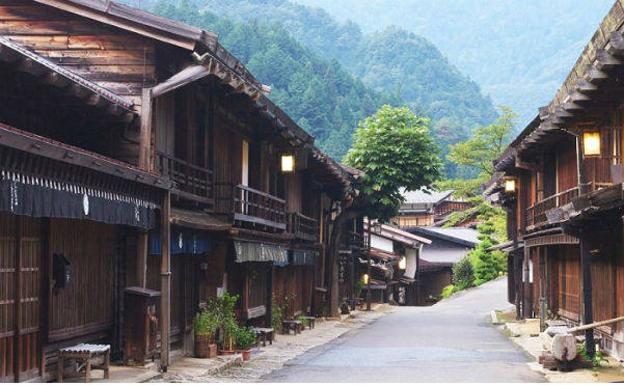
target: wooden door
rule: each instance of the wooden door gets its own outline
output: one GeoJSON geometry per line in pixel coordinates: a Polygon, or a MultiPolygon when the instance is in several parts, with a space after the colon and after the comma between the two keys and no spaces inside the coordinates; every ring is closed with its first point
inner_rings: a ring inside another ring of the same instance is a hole
{"type": "Polygon", "coordinates": [[[40,225],[37,220],[1,213],[0,218],[0,381],[24,381],[38,376],[40,365],[40,318],[41,260],[40,225]]]}

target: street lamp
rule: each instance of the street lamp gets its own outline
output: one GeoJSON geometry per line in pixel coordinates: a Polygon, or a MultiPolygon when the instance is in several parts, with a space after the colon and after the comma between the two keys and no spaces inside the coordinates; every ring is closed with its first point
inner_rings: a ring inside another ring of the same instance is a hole
{"type": "Polygon", "coordinates": [[[593,157],[600,156],[601,152],[601,135],[600,131],[584,131],[582,137],[583,149],[583,153],[585,157],[593,157]]]}

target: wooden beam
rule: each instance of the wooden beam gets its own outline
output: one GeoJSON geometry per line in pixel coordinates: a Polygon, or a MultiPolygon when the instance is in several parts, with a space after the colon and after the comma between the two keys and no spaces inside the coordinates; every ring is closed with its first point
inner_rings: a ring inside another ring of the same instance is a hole
{"type": "Polygon", "coordinates": [[[568,100],[574,103],[578,103],[587,102],[592,100],[592,98],[585,94],[581,93],[577,91],[575,91],[570,95],[568,100]]]}
{"type": "Polygon", "coordinates": [[[566,112],[581,111],[585,109],[586,108],[578,104],[571,102],[566,102],[561,106],[563,110],[568,111],[566,112]]]}
{"type": "Polygon", "coordinates": [[[142,91],[142,107],[139,138],[139,167],[146,171],[152,171],[153,167],[151,160],[153,121],[153,89],[149,88],[144,88],[142,91]]]}
{"type": "Polygon", "coordinates": [[[11,63],[11,62],[15,62],[22,58],[23,57],[12,49],[4,45],[0,44],[0,61],[11,63]]]}
{"type": "Polygon", "coordinates": [[[609,77],[607,73],[597,68],[594,63],[592,67],[591,66],[585,75],[584,78],[591,83],[594,84],[601,82],[605,80],[609,77]]]}
{"type": "MultiPolygon", "coordinates": [[[[582,318],[583,324],[589,324],[593,323],[593,309],[591,265],[592,267],[592,256],[588,238],[587,237],[587,231],[583,231],[585,236],[580,238],[581,258],[582,294],[583,298],[582,309],[583,309],[582,318]]],[[[585,344],[587,353],[592,358],[595,354],[595,344],[594,340],[593,329],[585,330],[585,344]]]]}
{"type": "Polygon", "coordinates": [[[607,52],[612,55],[620,57],[624,56],[624,37],[621,32],[613,31],[609,36],[609,41],[606,47],[607,52]]]}
{"type": "Polygon", "coordinates": [[[170,92],[210,75],[209,68],[203,65],[192,65],[187,67],[164,82],[157,85],[152,88],[152,97],[155,98],[170,92]]]}
{"type": "Polygon", "coordinates": [[[598,91],[598,87],[594,84],[591,83],[584,79],[580,79],[575,88],[576,91],[586,94],[594,93],[594,92],[598,91]]]}
{"type": "Polygon", "coordinates": [[[161,261],[161,295],[160,312],[161,340],[161,353],[160,362],[161,368],[165,373],[169,365],[169,352],[170,344],[169,340],[170,324],[170,300],[171,278],[170,247],[170,214],[171,194],[168,190],[164,195],[161,207],[161,261]]]}
{"type": "Polygon", "coordinates": [[[610,54],[604,49],[597,50],[596,59],[596,68],[602,71],[608,71],[614,68],[623,64],[622,61],[610,54]]]}

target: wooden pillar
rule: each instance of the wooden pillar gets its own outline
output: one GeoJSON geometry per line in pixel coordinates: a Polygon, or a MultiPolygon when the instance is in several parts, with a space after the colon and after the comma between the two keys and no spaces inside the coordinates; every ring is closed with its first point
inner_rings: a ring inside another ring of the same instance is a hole
{"type": "MultiPolygon", "coordinates": [[[[583,312],[582,323],[586,325],[593,322],[592,280],[591,273],[592,257],[590,247],[585,230],[583,231],[580,238],[581,256],[582,293],[583,297],[583,312]]],[[[589,329],[585,331],[585,344],[587,353],[590,357],[594,357],[595,353],[595,345],[593,329],[589,329]]]]}
{"type": "Polygon", "coordinates": [[[170,298],[171,276],[170,251],[170,192],[167,191],[162,202],[161,213],[161,304],[160,308],[161,344],[161,368],[165,373],[169,364],[169,350],[170,314],[170,298]]]}
{"type": "Polygon", "coordinates": [[[141,104],[142,103],[140,128],[139,143],[139,159],[138,163],[140,168],[147,171],[152,171],[153,168],[151,159],[152,149],[152,133],[153,111],[153,107],[152,88],[144,88],[142,92],[141,104]]]}
{"type": "Polygon", "coordinates": [[[147,268],[148,246],[148,233],[144,231],[139,231],[137,238],[137,267],[136,265],[137,282],[138,286],[146,288],[147,284],[147,268]]]}
{"type": "Polygon", "coordinates": [[[21,252],[22,230],[22,217],[18,215],[15,215],[15,281],[15,309],[14,318],[15,332],[14,337],[13,366],[15,382],[20,382],[20,375],[21,370],[20,363],[22,363],[22,352],[21,347],[22,341],[21,334],[22,304],[21,290],[22,280],[22,257],[21,252]]]}

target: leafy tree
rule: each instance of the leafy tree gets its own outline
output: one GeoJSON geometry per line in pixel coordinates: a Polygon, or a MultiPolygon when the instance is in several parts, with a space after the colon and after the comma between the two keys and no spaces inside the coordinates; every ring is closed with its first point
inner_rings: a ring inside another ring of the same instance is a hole
{"type": "Polygon", "coordinates": [[[452,268],[453,274],[452,282],[453,280],[454,291],[463,290],[474,285],[474,275],[473,266],[468,256],[461,258],[452,268]]]}
{"type": "Polygon", "coordinates": [[[470,139],[451,146],[451,148],[448,159],[459,165],[473,167],[479,171],[479,179],[487,180],[494,174],[493,161],[500,156],[510,141],[513,129],[515,123],[516,115],[509,107],[504,106],[500,106],[501,114],[497,120],[492,124],[476,128],[473,135],[470,139]]]}
{"type": "Polygon", "coordinates": [[[378,112],[360,123],[354,133],[354,143],[344,159],[346,164],[361,170],[366,174],[361,181],[360,190],[364,198],[362,204],[366,209],[366,215],[385,221],[396,215],[403,199],[400,190],[403,186],[412,191],[431,184],[439,177],[442,164],[437,154],[436,146],[429,132],[429,120],[415,115],[406,107],[396,109],[385,104],[378,112]]]}

